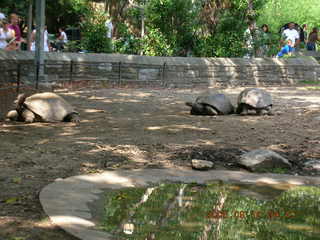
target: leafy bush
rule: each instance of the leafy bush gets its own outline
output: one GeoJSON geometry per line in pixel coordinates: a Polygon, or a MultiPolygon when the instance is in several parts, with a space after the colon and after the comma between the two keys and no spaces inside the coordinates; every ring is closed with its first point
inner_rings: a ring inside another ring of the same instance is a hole
{"type": "Polygon", "coordinates": [[[148,33],[144,38],[141,45],[143,54],[150,56],[172,56],[173,54],[173,50],[171,45],[167,39],[165,37],[160,31],[159,29],[151,29],[148,33]]]}
{"type": "Polygon", "coordinates": [[[111,40],[105,36],[107,36],[107,29],[105,25],[105,23],[107,19],[104,13],[92,10],[85,16],[86,21],[83,24],[82,29],[81,48],[91,52],[100,53],[108,53],[112,52],[112,47],[111,40]]]}
{"type": "Polygon", "coordinates": [[[273,32],[276,33],[279,31],[280,27],[287,23],[292,21],[297,23],[301,25],[304,24],[309,24],[309,31],[313,27],[319,26],[319,6],[319,0],[303,0],[299,1],[285,0],[268,0],[265,5],[261,10],[257,21],[260,26],[265,23],[268,24],[273,32]]]}
{"type": "Polygon", "coordinates": [[[139,54],[141,42],[140,38],[135,37],[134,34],[131,33],[126,25],[122,23],[119,23],[118,26],[118,33],[121,37],[115,40],[114,43],[114,51],[122,54],[139,54]]]}
{"type": "Polygon", "coordinates": [[[185,56],[188,51],[193,48],[197,27],[199,23],[198,18],[199,13],[198,9],[199,2],[190,0],[165,0],[161,1],[155,0],[150,0],[147,5],[146,10],[146,14],[148,33],[153,37],[158,38],[153,40],[149,39],[146,39],[145,44],[155,42],[160,44],[160,47],[150,45],[145,47],[150,52],[150,49],[154,49],[151,52],[157,52],[156,49],[161,49],[160,54],[163,55],[163,50],[170,46],[170,51],[165,50],[166,54],[185,56]]]}
{"type": "Polygon", "coordinates": [[[71,52],[79,52],[81,49],[81,42],[77,40],[71,41],[70,39],[64,46],[64,51],[71,52]]]}

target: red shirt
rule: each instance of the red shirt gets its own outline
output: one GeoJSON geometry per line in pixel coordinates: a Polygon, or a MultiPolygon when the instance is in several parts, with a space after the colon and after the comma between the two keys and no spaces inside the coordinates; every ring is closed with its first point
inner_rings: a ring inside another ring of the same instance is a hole
{"type": "Polygon", "coordinates": [[[12,29],[15,33],[16,40],[19,41],[21,40],[21,31],[19,26],[18,25],[14,25],[10,24],[9,27],[9,29],[12,29]]]}

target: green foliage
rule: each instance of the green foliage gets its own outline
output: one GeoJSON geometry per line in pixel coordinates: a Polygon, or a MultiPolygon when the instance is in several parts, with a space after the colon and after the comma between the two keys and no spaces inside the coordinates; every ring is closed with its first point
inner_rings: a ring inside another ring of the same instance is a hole
{"type": "Polygon", "coordinates": [[[260,25],[265,23],[268,24],[273,32],[278,32],[281,26],[287,23],[292,21],[297,23],[301,25],[304,24],[308,24],[309,28],[319,26],[320,6],[318,0],[303,0],[299,1],[285,0],[268,0],[266,4],[260,11],[260,16],[258,19],[258,24],[260,25]]]}
{"type": "MultiPolygon", "coordinates": [[[[152,55],[183,56],[216,57],[238,57],[243,56],[244,52],[243,45],[243,33],[246,27],[246,22],[248,14],[248,0],[227,0],[219,2],[209,1],[175,0],[149,0],[146,6],[146,18],[147,32],[150,36],[143,44],[143,49],[148,49],[143,53],[152,55]]],[[[254,0],[254,7],[258,8],[262,6],[263,0],[254,0]]],[[[256,15],[255,9],[250,13],[252,16],[256,15]]]]}
{"type": "Polygon", "coordinates": [[[122,54],[139,54],[140,48],[140,39],[134,36],[135,35],[131,33],[126,24],[120,23],[118,25],[118,33],[120,37],[114,41],[114,51],[122,54]]]}
{"type": "Polygon", "coordinates": [[[81,42],[77,40],[71,41],[70,39],[64,46],[64,51],[69,52],[79,52],[81,49],[81,42]]]}
{"type": "MultiPolygon", "coordinates": [[[[247,20],[257,20],[257,25],[268,24],[272,33],[266,38],[256,35],[254,41],[254,51],[258,54],[263,52],[262,56],[273,56],[280,50],[278,29],[284,24],[292,20],[300,24],[307,23],[310,31],[311,27],[319,26],[320,9],[318,0],[303,0],[299,1],[285,0],[197,0],[134,0],[130,2],[126,0],[117,1],[105,1],[115,27],[115,34],[118,38],[114,44],[114,50],[119,53],[132,54],[142,54],[154,56],[186,56],[209,57],[242,57],[246,52],[244,45],[244,32],[247,26],[247,20]],[[145,18],[145,37],[141,40],[141,20],[145,18]],[[138,5],[143,8],[136,8],[132,3],[138,5]],[[252,1],[252,8],[248,3],[252,1]]],[[[96,52],[111,52],[111,44],[104,34],[106,30],[104,26],[105,16],[101,13],[95,12],[90,6],[91,0],[58,0],[56,1],[46,1],[46,22],[50,33],[57,32],[58,27],[79,26],[81,16],[85,17],[86,21],[83,25],[83,40],[82,44],[85,49],[96,52]]],[[[12,12],[16,12],[21,15],[24,22],[26,21],[29,1],[23,0],[0,0],[0,9],[7,15],[12,12]]]]}
{"type": "Polygon", "coordinates": [[[320,188],[316,187],[306,186],[292,188],[286,191],[277,189],[279,186],[261,186],[245,184],[235,185],[213,182],[205,185],[178,183],[162,183],[153,187],[151,192],[146,188],[130,188],[118,190],[111,190],[106,193],[105,210],[105,219],[101,228],[115,235],[119,239],[147,239],[151,235],[154,239],[185,240],[203,239],[205,235],[208,239],[234,239],[245,240],[249,239],[266,240],[309,240],[318,239],[317,230],[320,226],[320,220],[318,216],[320,212],[319,206],[320,202],[320,188]],[[132,234],[123,234],[124,224],[130,224],[133,228],[132,234]]]}
{"type": "Polygon", "coordinates": [[[0,12],[5,13],[8,17],[10,13],[15,13],[22,16],[23,17],[27,15],[28,8],[29,4],[29,1],[23,0],[1,0],[0,5],[0,12]]]}
{"type": "Polygon", "coordinates": [[[46,23],[48,26],[48,32],[57,32],[59,27],[63,27],[74,26],[79,22],[81,16],[88,14],[90,10],[88,3],[88,0],[61,0],[57,1],[46,1],[46,23]]]}
{"type": "Polygon", "coordinates": [[[226,32],[204,38],[198,39],[196,45],[194,49],[194,55],[199,57],[203,56],[210,57],[240,57],[244,55],[243,42],[242,34],[235,32],[226,32]]]}
{"type": "MultiPolygon", "coordinates": [[[[156,32],[161,33],[159,37],[155,42],[159,42],[163,45],[159,47],[160,53],[158,54],[155,50],[156,55],[162,55],[165,48],[170,44],[172,51],[165,51],[171,54],[185,56],[189,50],[193,48],[196,31],[199,23],[198,17],[199,11],[199,3],[195,3],[191,0],[164,0],[160,1],[156,0],[149,0],[146,9],[146,16],[148,29],[154,37],[156,32]]],[[[152,46],[148,46],[145,48],[152,48],[152,46]]],[[[151,43],[154,41],[146,41],[151,43]]]]}
{"type": "Polygon", "coordinates": [[[235,5],[220,12],[219,17],[219,23],[214,27],[214,32],[198,37],[198,41],[195,47],[195,55],[201,57],[199,56],[218,57],[240,57],[244,55],[244,51],[243,47],[244,41],[244,32],[246,28],[247,24],[245,23],[245,19],[246,15],[244,11],[244,6],[242,1],[238,1],[240,5],[235,5]]]}
{"type": "MultiPolygon", "coordinates": [[[[65,27],[70,25],[74,25],[78,22],[81,15],[87,14],[90,10],[88,0],[64,0],[50,1],[46,0],[46,24],[48,27],[49,32],[57,32],[59,27],[65,27]]],[[[28,14],[29,0],[0,0],[0,11],[5,13],[8,17],[10,13],[17,13],[21,17],[22,21],[22,26],[25,27],[27,22],[28,14]]],[[[34,3],[33,5],[34,11],[35,13],[35,1],[30,1],[34,3]]]]}
{"type": "Polygon", "coordinates": [[[161,30],[155,29],[150,29],[147,34],[142,41],[141,46],[141,47],[143,54],[150,56],[172,56],[174,53],[170,43],[160,31],[161,30]]]}
{"type": "Polygon", "coordinates": [[[309,80],[306,80],[298,82],[301,84],[312,85],[319,85],[320,83],[320,81],[309,80]]]}
{"type": "Polygon", "coordinates": [[[112,52],[111,40],[105,36],[107,36],[107,29],[105,25],[105,23],[107,19],[104,13],[92,10],[92,11],[88,12],[85,16],[86,21],[83,23],[82,30],[81,47],[86,50],[90,52],[101,53],[108,53],[112,52]]]}

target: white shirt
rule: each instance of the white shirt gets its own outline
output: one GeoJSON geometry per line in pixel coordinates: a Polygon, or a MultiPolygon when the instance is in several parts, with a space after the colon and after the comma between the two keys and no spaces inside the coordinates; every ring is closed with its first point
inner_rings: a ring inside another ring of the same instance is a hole
{"type": "Polygon", "coordinates": [[[2,13],[0,11],[0,20],[2,20],[6,18],[6,16],[2,13]]]}
{"type": "Polygon", "coordinates": [[[8,45],[7,40],[13,38],[14,36],[14,32],[11,30],[9,28],[7,32],[6,32],[2,29],[4,28],[0,28],[0,49],[3,49],[8,45]]]}
{"type": "Polygon", "coordinates": [[[68,39],[66,34],[63,30],[60,34],[61,37],[62,35],[62,40],[59,40],[65,43],[67,43],[68,39]]]}
{"type": "Polygon", "coordinates": [[[106,21],[105,25],[108,31],[107,30],[107,35],[105,35],[109,38],[112,38],[113,25],[111,21],[112,20],[107,20],[109,21],[106,21]]]}
{"type": "MultiPolygon", "coordinates": [[[[49,52],[48,39],[48,32],[46,29],[44,32],[44,50],[45,52],[49,52]]],[[[35,51],[35,41],[33,41],[31,45],[31,51],[35,51]]],[[[35,35],[36,34],[36,30],[33,30],[33,34],[35,35]]]]}
{"type": "Polygon", "coordinates": [[[294,29],[289,29],[289,28],[283,31],[283,36],[285,36],[286,40],[290,39],[291,40],[293,45],[295,44],[296,39],[299,39],[299,35],[298,31],[294,29]]]}
{"type": "Polygon", "coordinates": [[[244,37],[247,49],[248,48],[253,48],[254,41],[253,38],[252,34],[250,29],[248,27],[244,33],[244,37]]]}

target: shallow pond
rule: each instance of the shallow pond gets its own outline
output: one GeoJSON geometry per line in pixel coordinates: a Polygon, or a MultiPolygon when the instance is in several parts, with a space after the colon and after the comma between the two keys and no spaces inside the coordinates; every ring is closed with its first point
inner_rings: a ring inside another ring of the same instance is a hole
{"type": "Polygon", "coordinates": [[[211,182],[204,185],[166,182],[146,187],[126,188],[118,190],[106,191],[104,203],[105,213],[99,228],[113,234],[116,239],[123,239],[148,240],[152,239],[179,240],[211,239],[232,240],[238,239],[243,240],[255,239],[262,240],[289,240],[320,239],[320,188],[312,186],[304,186],[292,187],[281,185],[270,185],[230,184],[219,182],[211,182]]]}

